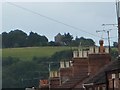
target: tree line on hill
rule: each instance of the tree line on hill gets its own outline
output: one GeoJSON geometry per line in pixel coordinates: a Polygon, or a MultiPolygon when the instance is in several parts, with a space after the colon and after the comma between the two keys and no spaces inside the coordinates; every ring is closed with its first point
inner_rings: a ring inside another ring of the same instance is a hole
{"type": "Polygon", "coordinates": [[[29,35],[28,35],[24,32],[20,30],[15,30],[13,31],[8,32],[10,33],[3,32],[2,35],[2,47],[4,48],[5,46],[5,48],[20,47],[26,47],[39,46],[46,45],[48,41],[47,37],[39,35],[39,34],[32,32],[31,31],[29,35]]]}
{"type": "Polygon", "coordinates": [[[46,36],[42,36],[37,33],[35,33],[31,31],[28,36],[25,32],[21,31],[23,30],[16,29],[18,30],[10,31],[8,34],[7,32],[3,32],[0,36],[2,36],[2,46],[3,48],[7,48],[22,47],[27,47],[42,46],[79,46],[80,43],[82,46],[94,46],[95,44],[95,42],[91,39],[87,39],[83,37],[78,38],[77,36],[74,40],[73,37],[70,33],[64,33],[64,35],[62,35],[61,40],[60,42],[52,41],[49,42],[47,37],[46,36]]]}

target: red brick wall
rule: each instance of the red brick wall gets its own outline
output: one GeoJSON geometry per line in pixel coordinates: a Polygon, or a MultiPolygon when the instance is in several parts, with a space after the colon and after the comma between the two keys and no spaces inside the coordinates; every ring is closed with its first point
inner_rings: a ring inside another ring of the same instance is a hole
{"type": "Polygon", "coordinates": [[[88,58],[74,58],[73,61],[73,72],[74,76],[77,76],[81,74],[86,74],[88,71],[88,58]]]}
{"type": "Polygon", "coordinates": [[[73,71],[71,67],[67,68],[62,68],[60,69],[60,73],[61,83],[68,79],[71,79],[69,78],[73,77],[73,71]]]}
{"type": "Polygon", "coordinates": [[[51,78],[50,81],[50,88],[55,88],[60,85],[60,81],[59,77],[53,77],[55,78],[51,78]]]}
{"type": "Polygon", "coordinates": [[[102,67],[110,62],[110,55],[108,54],[89,54],[88,68],[88,69],[91,75],[92,74],[93,75],[94,74],[102,68],[102,67]]]}

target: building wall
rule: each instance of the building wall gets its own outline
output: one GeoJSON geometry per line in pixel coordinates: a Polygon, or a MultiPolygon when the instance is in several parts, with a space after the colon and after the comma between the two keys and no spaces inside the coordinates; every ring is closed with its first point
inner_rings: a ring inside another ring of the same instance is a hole
{"type": "Polygon", "coordinates": [[[110,74],[109,72],[107,76],[108,80],[108,88],[110,89],[113,88],[111,89],[115,88],[113,89],[116,90],[114,89],[120,90],[120,75],[119,77],[120,70],[115,70],[117,71],[111,71],[110,74]]]}
{"type": "Polygon", "coordinates": [[[68,80],[73,77],[73,71],[71,67],[67,68],[61,68],[60,71],[60,75],[61,83],[60,81],[61,84],[65,82],[67,80],[68,80]]]}
{"type": "Polygon", "coordinates": [[[55,42],[60,43],[62,42],[62,38],[63,36],[59,33],[53,38],[55,38],[55,42]]]}
{"type": "Polygon", "coordinates": [[[89,54],[88,59],[89,57],[88,61],[89,59],[88,64],[88,72],[92,75],[93,75],[97,72],[104,66],[110,62],[110,58],[111,59],[109,54],[89,54]]]}
{"type": "Polygon", "coordinates": [[[72,66],[73,70],[73,75],[75,76],[79,76],[81,74],[87,74],[88,72],[88,58],[73,58],[73,68],[72,66]]]}
{"type": "Polygon", "coordinates": [[[101,85],[97,85],[87,86],[86,85],[85,90],[106,90],[106,85],[104,84],[99,84],[101,85]]]}
{"type": "Polygon", "coordinates": [[[50,88],[55,88],[60,85],[60,78],[58,77],[52,77],[54,78],[50,78],[50,88]]]}

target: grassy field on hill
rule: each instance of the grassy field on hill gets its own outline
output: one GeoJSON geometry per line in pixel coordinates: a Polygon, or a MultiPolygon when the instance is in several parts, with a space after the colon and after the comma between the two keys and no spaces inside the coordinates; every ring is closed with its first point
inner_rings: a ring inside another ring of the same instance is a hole
{"type": "Polygon", "coordinates": [[[72,49],[71,47],[29,47],[25,48],[6,48],[2,50],[2,55],[3,59],[5,57],[10,57],[8,56],[19,58],[22,60],[31,60],[34,56],[37,57],[49,57],[55,53],[55,52],[59,52],[60,51],[72,49]]]}

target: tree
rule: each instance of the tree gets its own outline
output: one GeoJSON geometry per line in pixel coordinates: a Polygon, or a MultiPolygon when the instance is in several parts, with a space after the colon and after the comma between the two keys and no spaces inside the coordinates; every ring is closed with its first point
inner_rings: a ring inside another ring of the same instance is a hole
{"type": "Polygon", "coordinates": [[[10,45],[8,34],[9,33],[3,32],[2,35],[2,47],[5,48],[9,47],[10,45]]]}
{"type": "Polygon", "coordinates": [[[51,41],[50,41],[48,45],[51,46],[55,46],[55,42],[51,41]]]}
{"type": "Polygon", "coordinates": [[[21,60],[17,61],[19,59],[11,58],[7,58],[5,62],[4,63],[2,70],[2,87],[5,88],[22,88],[26,87],[35,86],[37,87],[38,85],[38,81],[39,83],[40,76],[39,72],[42,72],[41,67],[43,70],[42,66],[37,63],[33,61],[25,61],[21,60]],[[37,78],[39,79],[34,79],[37,78]],[[36,82],[33,82],[34,81],[36,82]]]}
{"type": "Polygon", "coordinates": [[[47,37],[38,35],[37,33],[31,32],[30,33],[27,39],[27,45],[30,46],[43,46],[47,45],[48,41],[47,37]]]}
{"type": "Polygon", "coordinates": [[[8,40],[9,46],[10,47],[25,47],[26,46],[27,34],[26,33],[22,31],[17,29],[18,30],[16,30],[9,32],[8,36],[9,40],[8,38],[9,42],[8,40]]]}
{"type": "Polygon", "coordinates": [[[22,47],[37,46],[44,46],[48,45],[48,40],[46,36],[42,36],[36,33],[32,32],[30,32],[29,36],[24,32],[21,30],[17,29],[13,31],[8,32],[10,33],[3,32],[2,35],[2,44],[3,48],[9,48],[18,47],[22,47]]]}
{"type": "Polygon", "coordinates": [[[91,39],[87,39],[83,37],[78,38],[77,36],[75,40],[76,41],[76,45],[79,46],[79,45],[82,46],[94,46],[95,44],[95,42],[91,39]]]}
{"type": "Polygon", "coordinates": [[[40,36],[40,45],[42,46],[46,46],[48,44],[48,40],[46,36],[40,36]]]}
{"type": "Polygon", "coordinates": [[[62,40],[65,46],[66,44],[67,46],[71,44],[73,38],[71,34],[70,36],[70,33],[65,34],[67,33],[65,33],[63,36],[62,40]]]}
{"type": "Polygon", "coordinates": [[[30,33],[27,39],[27,45],[30,46],[38,46],[39,38],[40,36],[36,33],[30,32],[30,33]]]}

